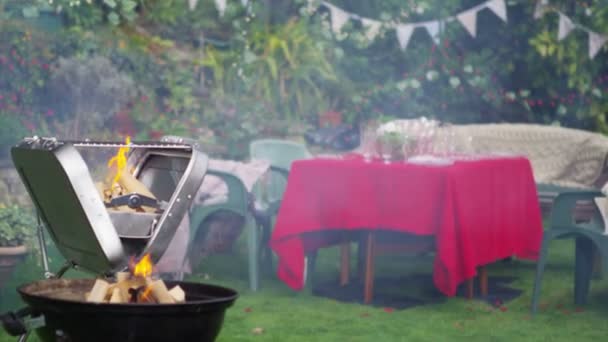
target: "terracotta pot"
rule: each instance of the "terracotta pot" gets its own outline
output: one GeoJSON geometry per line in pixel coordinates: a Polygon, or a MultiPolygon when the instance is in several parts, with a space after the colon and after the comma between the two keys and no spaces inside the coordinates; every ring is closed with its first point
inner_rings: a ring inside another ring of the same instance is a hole
{"type": "Polygon", "coordinates": [[[1,290],[4,286],[10,279],[15,268],[19,263],[23,261],[27,253],[27,248],[24,246],[17,246],[13,247],[0,247],[0,288],[1,290]]]}
{"type": "Polygon", "coordinates": [[[342,122],[342,116],[341,112],[333,111],[326,111],[328,112],[320,113],[319,116],[319,126],[322,127],[331,127],[340,125],[342,122]]]}

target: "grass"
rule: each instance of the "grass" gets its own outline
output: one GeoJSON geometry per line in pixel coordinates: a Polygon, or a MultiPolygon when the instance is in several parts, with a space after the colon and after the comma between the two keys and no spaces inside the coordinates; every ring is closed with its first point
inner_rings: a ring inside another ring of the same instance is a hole
{"type": "MultiPolygon", "coordinates": [[[[245,252],[208,258],[191,279],[228,286],[239,290],[241,295],[233,307],[228,310],[224,326],[218,342],[245,341],[422,341],[587,341],[604,339],[608,332],[605,322],[608,315],[608,281],[593,281],[589,305],[577,309],[573,304],[573,241],[554,241],[550,253],[550,263],[545,275],[541,301],[542,310],[534,319],[528,315],[535,268],[534,263],[519,261],[508,263],[497,263],[489,267],[489,276],[514,276],[518,279],[509,286],[525,290],[521,296],[505,304],[503,309],[498,309],[481,301],[450,298],[443,303],[399,310],[344,303],[313,296],[307,291],[295,293],[271,275],[265,275],[261,289],[257,294],[247,291],[245,252]],[[261,328],[263,333],[254,333],[255,328],[261,328]]],[[[405,274],[422,270],[431,272],[431,263],[427,260],[413,262],[406,258],[387,257],[377,259],[378,274],[405,274]]],[[[19,306],[13,286],[34,279],[40,279],[42,274],[32,259],[22,265],[3,294],[2,311],[19,306]]],[[[317,279],[337,279],[337,249],[331,248],[319,253],[317,279]]],[[[0,332],[0,342],[16,340],[0,332]]]]}

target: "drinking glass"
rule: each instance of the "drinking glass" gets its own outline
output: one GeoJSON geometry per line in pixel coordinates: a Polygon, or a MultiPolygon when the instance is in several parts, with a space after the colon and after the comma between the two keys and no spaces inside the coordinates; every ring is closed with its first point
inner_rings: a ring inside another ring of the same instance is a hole
{"type": "Polygon", "coordinates": [[[377,138],[377,125],[373,121],[362,126],[360,135],[361,139],[361,151],[366,162],[370,162],[375,154],[377,138]]]}

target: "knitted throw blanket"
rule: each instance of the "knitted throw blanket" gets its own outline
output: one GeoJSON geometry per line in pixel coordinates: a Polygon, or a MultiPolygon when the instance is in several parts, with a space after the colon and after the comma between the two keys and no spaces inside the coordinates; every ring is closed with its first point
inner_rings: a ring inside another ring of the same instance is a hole
{"type": "Polygon", "coordinates": [[[477,124],[473,125],[457,125],[453,127],[457,137],[472,137],[472,145],[475,152],[480,153],[503,152],[524,155],[530,160],[536,182],[560,186],[579,188],[592,188],[601,189],[608,179],[607,159],[608,155],[608,138],[603,135],[580,130],[551,126],[524,124],[477,124]]]}

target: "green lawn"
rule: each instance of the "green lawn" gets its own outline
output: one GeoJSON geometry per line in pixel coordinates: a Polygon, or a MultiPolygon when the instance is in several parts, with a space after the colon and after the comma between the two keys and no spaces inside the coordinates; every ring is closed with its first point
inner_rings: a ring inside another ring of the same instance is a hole
{"type": "MultiPolygon", "coordinates": [[[[541,302],[543,310],[532,320],[528,312],[535,268],[533,263],[517,261],[492,265],[489,269],[490,276],[515,276],[519,278],[510,286],[525,290],[522,296],[506,304],[503,309],[496,309],[482,301],[451,298],[444,303],[401,310],[390,310],[334,301],[313,296],[309,292],[294,293],[270,274],[265,277],[261,291],[253,293],[246,290],[246,264],[243,253],[211,257],[201,266],[193,279],[230,286],[239,290],[242,295],[228,312],[219,341],[428,341],[580,341],[603,340],[608,334],[606,319],[608,315],[608,281],[594,281],[589,305],[583,308],[575,308],[572,301],[572,287],[573,241],[560,241],[552,244],[550,263],[545,278],[541,302]],[[263,333],[254,333],[255,328],[261,328],[263,333]]],[[[380,276],[389,272],[401,274],[422,270],[430,272],[430,260],[414,261],[410,258],[389,258],[378,258],[378,272],[380,276]]],[[[31,259],[16,274],[11,285],[3,292],[2,310],[19,305],[13,291],[15,285],[41,276],[31,259]]],[[[320,252],[317,279],[327,280],[337,277],[337,249],[328,249],[320,252]]],[[[15,341],[6,335],[0,335],[0,341],[15,341]]],[[[405,287],[403,291],[416,291],[405,287]]]]}

